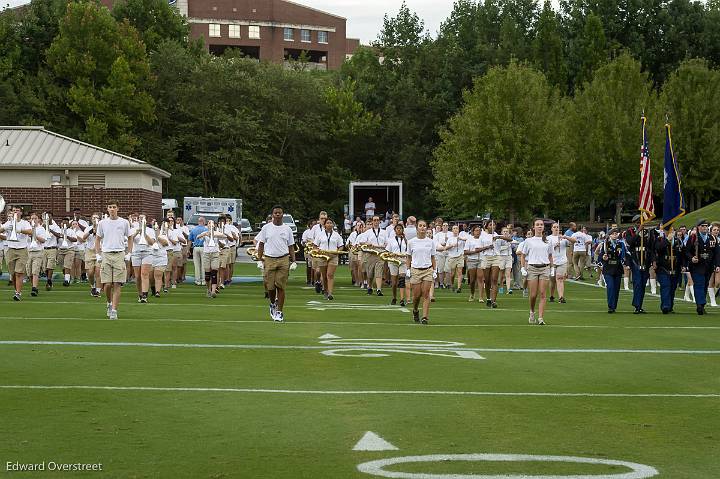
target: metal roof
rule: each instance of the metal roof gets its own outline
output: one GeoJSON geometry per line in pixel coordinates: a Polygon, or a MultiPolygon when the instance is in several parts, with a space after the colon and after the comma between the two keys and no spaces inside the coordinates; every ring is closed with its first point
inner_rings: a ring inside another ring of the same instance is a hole
{"type": "Polygon", "coordinates": [[[0,169],[106,169],[147,171],[166,179],[172,176],[168,172],[143,161],[86,143],[46,130],[41,126],[0,126],[0,169]]]}

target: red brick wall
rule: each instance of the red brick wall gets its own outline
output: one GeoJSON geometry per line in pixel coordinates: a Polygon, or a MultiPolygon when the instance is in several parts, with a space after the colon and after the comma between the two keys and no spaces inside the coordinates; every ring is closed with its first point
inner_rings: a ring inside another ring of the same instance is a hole
{"type": "MultiPolygon", "coordinates": [[[[143,212],[151,216],[159,217],[162,213],[162,194],[144,189],[97,188],[70,187],[70,211],[74,208],[80,208],[82,214],[88,216],[94,212],[98,211],[102,213],[106,211],[107,201],[113,199],[119,202],[120,215],[125,216],[132,212],[143,212]]],[[[19,204],[28,205],[37,212],[50,211],[55,216],[64,216],[71,213],[65,209],[66,204],[65,199],[66,191],[65,186],[60,187],[40,188],[0,188],[0,191],[8,205],[19,204]]]]}

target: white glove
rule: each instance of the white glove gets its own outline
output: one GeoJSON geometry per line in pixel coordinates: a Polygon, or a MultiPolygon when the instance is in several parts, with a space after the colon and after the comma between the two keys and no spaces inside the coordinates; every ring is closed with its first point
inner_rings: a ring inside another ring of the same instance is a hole
{"type": "Polygon", "coordinates": [[[262,270],[264,269],[264,262],[262,261],[257,261],[257,267],[262,270]]]}
{"type": "Polygon", "coordinates": [[[96,261],[102,261],[102,255],[100,254],[96,254],[96,261]]]}
{"type": "Polygon", "coordinates": [[[433,279],[437,279],[438,275],[439,274],[435,271],[433,271],[433,276],[432,274],[433,279]]]}
{"type": "Polygon", "coordinates": [[[125,261],[130,261],[131,259],[131,254],[129,253],[125,255],[125,261]]]}
{"type": "Polygon", "coordinates": [[[411,278],[411,269],[408,268],[406,271],[406,276],[407,278],[411,278]]]}
{"type": "Polygon", "coordinates": [[[292,271],[293,271],[297,269],[297,264],[296,262],[292,262],[289,267],[289,270],[292,271]]]}
{"type": "Polygon", "coordinates": [[[525,267],[521,267],[521,274],[523,277],[527,277],[528,275],[527,269],[525,267]]]}

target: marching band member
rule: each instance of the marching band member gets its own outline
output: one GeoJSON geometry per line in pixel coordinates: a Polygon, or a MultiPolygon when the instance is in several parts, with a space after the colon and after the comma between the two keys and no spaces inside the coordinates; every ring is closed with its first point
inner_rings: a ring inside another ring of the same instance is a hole
{"type": "Polygon", "coordinates": [[[53,271],[57,264],[57,253],[58,238],[62,238],[62,231],[53,219],[52,214],[45,212],[43,217],[46,218],[47,224],[44,246],[44,258],[43,269],[46,274],[46,291],[50,291],[53,286],[52,277],[53,279],[53,271]]]}
{"type": "Polygon", "coordinates": [[[481,231],[482,229],[480,225],[473,225],[471,232],[471,237],[465,242],[464,251],[467,273],[468,282],[470,289],[469,303],[475,301],[475,294],[476,288],[479,282],[479,301],[483,303],[483,285],[482,270],[480,269],[481,261],[480,253],[492,247],[492,241],[488,244],[484,244],[481,238],[481,231]]]}
{"type": "Polygon", "coordinates": [[[150,289],[150,278],[153,262],[153,257],[151,247],[155,244],[156,240],[155,233],[152,227],[148,224],[146,216],[143,214],[138,215],[138,221],[131,230],[131,239],[133,243],[131,247],[131,263],[137,283],[138,303],[147,303],[148,293],[150,289]]]}
{"type": "Polygon", "coordinates": [[[77,239],[70,223],[70,219],[66,216],[61,223],[61,229],[62,233],[58,240],[58,262],[62,267],[64,277],[63,282],[63,286],[66,287],[70,286],[71,276],[74,267],[75,253],[73,246],[77,239]]]}
{"type": "Polygon", "coordinates": [[[572,261],[576,275],[573,279],[581,281],[584,280],[584,271],[587,267],[589,265],[591,252],[590,249],[592,245],[592,237],[587,234],[587,228],[583,225],[580,230],[569,235],[575,239],[573,246],[572,261]]]}
{"type": "MultiPolygon", "coordinates": [[[[410,298],[410,286],[406,280],[406,275],[407,269],[406,260],[404,260],[399,264],[388,262],[388,267],[390,272],[393,297],[390,305],[397,305],[398,288],[400,288],[400,306],[403,307],[407,304],[406,299],[410,298]]],[[[393,238],[388,241],[387,250],[391,253],[399,255],[408,255],[408,242],[405,236],[405,227],[401,224],[396,224],[394,228],[393,238]]]]}
{"type": "MultiPolygon", "coordinates": [[[[495,247],[495,251],[498,261],[500,276],[500,285],[504,280],[506,294],[512,294],[512,273],[513,267],[512,244],[513,239],[511,235],[511,228],[507,226],[502,228],[501,233],[501,237],[497,238],[494,243],[495,247]],[[511,240],[503,239],[502,237],[509,237],[511,240]]],[[[498,293],[503,294],[502,288],[498,293]]]]}
{"type": "MultiPolygon", "coordinates": [[[[717,290],[720,285],[720,271],[712,273],[709,279],[709,283],[708,293],[710,301],[710,305],[713,307],[717,307],[716,299],[715,297],[717,290]]],[[[720,225],[714,223],[711,227],[710,234],[717,239],[720,238],[720,225]]]]}
{"type": "Polygon", "coordinates": [[[533,236],[526,239],[519,247],[522,265],[521,273],[526,278],[529,290],[529,301],[530,305],[529,324],[546,325],[543,318],[545,308],[546,294],[550,271],[553,266],[553,256],[551,247],[544,235],[544,223],[542,219],[535,219],[533,226],[533,236]],[[536,321],[535,311],[539,296],[538,317],[536,321]]]}
{"type": "MultiPolygon", "coordinates": [[[[313,228],[315,224],[315,220],[310,220],[307,224],[307,228],[303,232],[301,238],[301,243],[304,247],[308,242],[312,243],[313,239],[313,228]]],[[[313,285],[312,257],[308,254],[309,255],[305,255],[306,267],[306,285],[313,285]]]]}
{"type": "MultiPolygon", "coordinates": [[[[373,291],[371,282],[374,278],[377,296],[383,296],[382,289],[382,282],[384,266],[384,261],[376,254],[371,253],[367,255],[367,271],[368,285],[367,294],[371,295],[373,291]]],[[[385,249],[387,245],[387,236],[385,231],[380,228],[380,220],[378,216],[373,216],[371,228],[366,231],[363,235],[363,240],[364,244],[373,247],[377,250],[385,249]]]]}
{"type": "Polygon", "coordinates": [[[184,224],[184,221],[182,217],[175,218],[175,224],[181,236],[180,244],[182,245],[180,250],[181,252],[177,265],[178,268],[176,278],[176,285],[185,282],[186,265],[188,261],[190,246],[189,237],[190,231],[188,226],[184,224]]]}
{"type": "Polygon", "coordinates": [[[452,285],[453,276],[456,277],[457,286],[456,293],[461,293],[463,275],[465,240],[467,239],[466,232],[461,232],[458,224],[452,226],[452,231],[446,242],[445,250],[448,254],[447,261],[446,274],[448,283],[452,285]]]}
{"type": "Polygon", "coordinates": [[[619,240],[619,231],[615,228],[610,230],[604,242],[599,245],[599,256],[602,267],[602,274],[605,280],[608,309],[609,314],[616,312],[619,297],[620,285],[620,279],[623,275],[624,270],[623,266],[626,260],[627,251],[624,242],[619,240]]]}
{"type": "Polygon", "coordinates": [[[642,225],[640,221],[640,215],[636,215],[632,220],[638,223],[637,230],[633,229],[628,230],[626,237],[629,255],[631,263],[633,287],[633,299],[632,304],[635,308],[634,314],[644,314],[643,305],[646,285],[649,279],[649,270],[652,265],[654,253],[654,246],[655,236],[653,231],[649,230],[642,225]]]}
{"type": "Polygon", "coordinates": [[[119,305],[122,284],[126,278],[126,258],[131,255],[134,245],[129,222],[118,216],[118,201],[111,200],[107,205],[108,216],[99,222],[95,237],[95,248],[96,258],[101,256],[100,281],[104,285],[107,301],[107,317],[112,320],[118,319],[117,312],[119,305]],[[125,252],[126,240],[129,246],[130,251],[126,257],[125,252]]]}
{"type": "Polygon", "coordinates": [[[347,245],[349,249],[351,249],[349,265],[351,270],[352,283],[353,285],[363,287],[364,279],[364,271],[362,267],[362,262],[360,258],[361,252],[354,250],[354,248],[360,243],[358,239],[364,230],[364,224],[361,222],[356,222],[347,240],[347,245]]]}
{"type": "Polygon", "coordinates": [[[21,300],[23,279],[25,274],[28,260],[28,254],[27,247],[29,243],[29,238],[32,233],[32,225],[21,217],[21,210],[18,208],[12,208],[5,223],[0,228],[4,233],[0,238],[5,240],[7,249],[5,256],[9,274],[14,286],[15,292],[13,298],[16,302],[21,300]]]}
{"type": "Polygon", "coordinates": [[[654,256],[655,260],[653,267],[656,271],[657,279],[660,285],[660,306],[663,314],[673,313],[675,293],[684,268],[685,256],[685,251],[683,242],[681,237],[678,237],[679,231],[676,234],[670,234],[670,237],[664,234],[659,235],[655,243],[655,252],[654,256]]]}
{"type": "MultiPolygon", "coordinates": [[[[331,254],[329,259],[319,258],[315,257],[313,262],[320,273],[321,282],[324,296],[327,300],[333,300],[334,282],[334,278],[335,272],[339,263],[339,254],[331,254]]],[[[321,250],[326,251],[338,251],[344,248],[344,243],[341,236],[333,228],[335,223],[329,218],[324,221],[324,227],[323,232],[315,236],[314,244],[321,250]]]]}
{"type": "Polygon", "coordinates": [[[498,285],[500,270],[500,266],[495,244],[496,240],[501,239],[505,241],[510,241],[513,239],[509,236],[500,237],[496,232],[496,224],[494,220],[489,220],[485,229],[486,235],[483,241],[484,244],[489,237],[491,248],[485,250],[481,253],[481,257],[484,261],[483,269],[484,283],[486,295],[486,304],[488,307],[497,308],[496,302],[498,290],[498,285]]]}
{"type": "Polygon", "coordinates": [[[91,217],[91,223],[84,231],[80,231],[78,237],[78,241],[83,243],[85,255],[84,262],[87,274],[91,287],[90,295],[94,297],[100,297],[99,280],[99,264],[95,250],[95,237],[97,226],[100,220],[100,213],[94,213],[91,217]]]}
{"type": "Polygon", "coordinates": [[[263,271],[265,287],[269,294],[270,306],[270,314],[273,321],[284,322],[284,315],[283,310],[286,297],[285,291],[287,286],[289,271],[296,269],[294,244],[295,244],[293,233],[289,226],[282,222],[284,212],[282,206],[274,206],[272,210],[272,221],[264,225],[257,237],[257,249],[258,265],[263,271]]]}
{"type": "MultiPolygon", "coordinates": [[[[313,244],[317,236],[321,234],[324,229],[324,224],[328,217],[327,212],[321,211],[318,216],[318,220],[312,228],[312,240],[313,244]]],[[[318,294],[322,292],[322,284],[320,276],[320,272],[319,268],[313,268],[313,279],[315,286],[315,290],[318,294]]],[[[269,219],[268,223],[273,220],[269,219]]]]}
{"type": "Polygon", "coordinates": [[[84,231],[76,218],[71,221],[71,228],[76,240],[72,247],[74,251],[73,267],[71,274],[73,284],[80,282],[84,272],[82,271],[85,254],[85,242],[80,239],[80,238],[84,231]]]}
{"type": "Polygon", "coordinates": [[[426,325],[429,323],[430,295],[431,287],[437,275],[436,270],[435,258],[436,250],[434,241],[427,237],[427,224],[424,220],[420,220],[417,224],[417,237],[408,241],[408,253],[406,277],[409,278],[413,293],[413,320],[426,325]],[[423,301],[423,316],[420,318],[418,309],[421,297],[423,301]]]}
{"type": "Polygon", "coordinates": [[[169,241],[167,232],[163,230],[167,228],[166,222],[162,227],[153,219],[153,230],[156,240],[151,249],[152,264],[153,272],[152,271],[154,288],[153,293],[154,297],[158,298],[161,296],[160,291],[167,292],[167,288],[164,288],[163,280],[163,276],[167,270],[168,262],[168,248],[173,247],[169,241]]]}
{"type": "Polygon", "coordinates": [[[202,253],[202,262],[204,266],[204,272],[208,298],[215,298],[217,294],[218,272],[220,264],[220,249],[219,242],[227,237],[212,221],[208,221],[207,230],[199,234],[196,238],[203,242],[202,253]]]}
{"type": "Polygon", "coordinates": [[[31,296],[38,296],[38,283],[44,260],[44,245],[46,233],[41,221],[36,213],[31,213],[30,222],[32,228],[32,232],[29,239],[28,252],[28,269],[31,280],[31,296]]]}
{"type": "Polygon", "coordinates": [[[693,283],[697,314],[700,315],[705,315],[705,309],[707,292],[709,278],[715,272],[720,271],[720,262],[716,256],[716,251],[718,247],[717,239],[710,234],[708,230],[708,222],[704,220],[700,220],[697,225],[697,232],[688,239],[685,252],[687,266],[691,274],[693,283]]]}
{"type": "Polygon", "coordinates": [[[553,253],[554,275],[551,275],[550,280],[551,289],[550,302],[554,302],[554,293],[557,289],[558,299],[558,303],[566,303],[564,291],[565,284],[568,274],[567,270],[568,262],[568,256],[567,251],[569,246],[575,243],[576,239],[571,236],[560,235],[560,224],[554,223],[551,228],[551,234],[548,238],[549,243],[552,248],[553,253]]]}
{"type": "Polygon", "coordinates": [[[449,288],[449,285],[446,279],[446,273],[445,273],[447,262],[447,251],[444,250],[447,242],[449,231],[449,225],[441,220],[440,225],[436,227],[436,231],[433,237],[436,247],[436,263],[438,276],[437,283],[438,288],[449,288]]]}

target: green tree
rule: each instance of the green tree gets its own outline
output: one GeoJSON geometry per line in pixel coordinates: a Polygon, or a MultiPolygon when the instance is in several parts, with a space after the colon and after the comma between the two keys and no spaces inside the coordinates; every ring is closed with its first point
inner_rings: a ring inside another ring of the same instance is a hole
{"type": "Polygon", "coordinates": [[[148,52],[156,52],[162,40],[171,40],[185,45],[189,32],[189,28],[185,19],[178,11],[165,0],[125,0],[114,5],[112,11],[113,16],[120,24],[125,20],[139,32],[148,52]]]}
{"type": "Polygon", "coordinates": [[[533,44],[533,59],[535,64],[546,76],[549,82],[553,85],[559,87],[562,92],[567,91],[567,68],[564,56],[563,47],[563,42],[560,32],[560,26],[557,16],[552,8],[550,1],[546,0],[539,18],[536,35],[533,44]]]}
{"type": "Polygon", "coordinates": [[[579,68],[575,81],[575,85],[579,87],[592,80],[594,70],[607,60],[607,45],[602,22],[599,16],[592,13],[587,16],[582,38],[579,43],[579,54],[581,59],[579,64],[579,68]]]}

